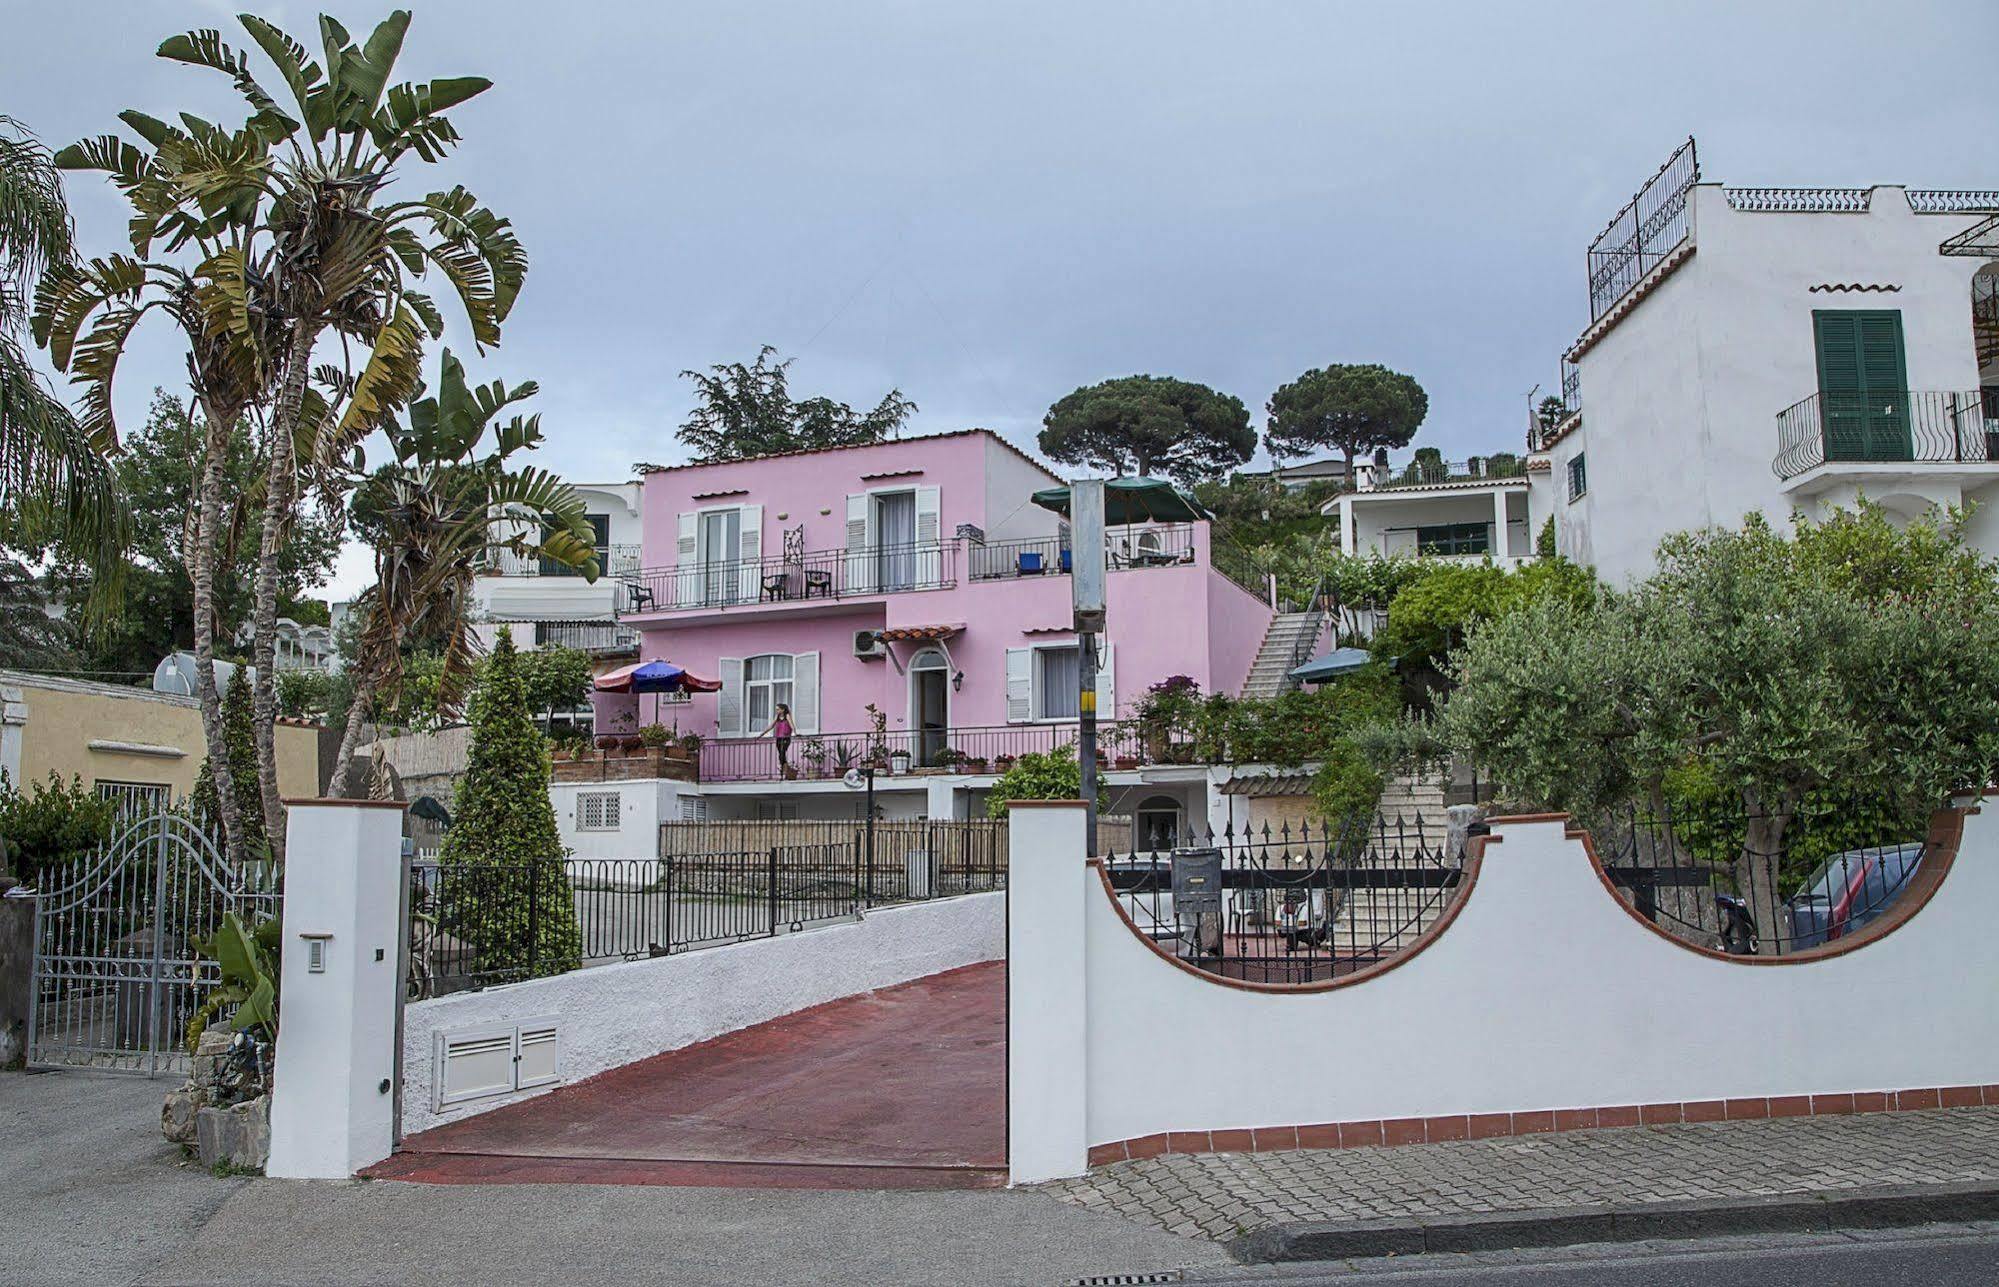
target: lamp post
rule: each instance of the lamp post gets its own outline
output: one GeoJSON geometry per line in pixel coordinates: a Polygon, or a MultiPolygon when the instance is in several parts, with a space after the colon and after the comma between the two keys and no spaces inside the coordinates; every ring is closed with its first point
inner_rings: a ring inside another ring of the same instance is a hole
{"type": "Polygon", "coordinates": [[[1105,521],[1106,516],[1104,479],[1073,481],[1070,492],[1073,621],[1079,644],[1078,691],[1080,793],[1086,806],[1085,825],[1087,855],[1097,854],[1098,758],[1097,700],[1097,636],[1106,625],[1105,521]]]}
{"type": "Polygon", "coordinates": [[[866,869],[866,881],[864,887],[867,893],[867,901],[871,903],[872,885],[875,862],[875,816],[874,793],[875,766],[871,761],[862,767],[848,769],[841,780],[848,789],[865,789],[865,838],[864,845],[866,869]]]}

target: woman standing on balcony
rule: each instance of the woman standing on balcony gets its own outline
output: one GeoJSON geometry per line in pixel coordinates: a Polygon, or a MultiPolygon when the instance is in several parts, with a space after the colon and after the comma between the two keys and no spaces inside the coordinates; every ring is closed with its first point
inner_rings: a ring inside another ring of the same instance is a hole
{"type": "Polygon", "coordinates": [[[788,762],[788,753],[794,730],[791,713],[787,704],[780,703],[775,706],[772,722],[763,733],[773,737],[780,769],[780,777],[790,778],[790,768],[788,762]]]}

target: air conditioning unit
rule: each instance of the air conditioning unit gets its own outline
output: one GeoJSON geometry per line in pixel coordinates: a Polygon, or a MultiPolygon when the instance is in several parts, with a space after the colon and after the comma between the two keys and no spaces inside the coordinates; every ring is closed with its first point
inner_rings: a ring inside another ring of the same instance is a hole
{"type": "Polygon", "coordinates": [[[876,630],[864,630],[855,631],[853,641],[853,654],[856,658],[867,659],[883,658],[887,656],[887,647],[876,630]]]}

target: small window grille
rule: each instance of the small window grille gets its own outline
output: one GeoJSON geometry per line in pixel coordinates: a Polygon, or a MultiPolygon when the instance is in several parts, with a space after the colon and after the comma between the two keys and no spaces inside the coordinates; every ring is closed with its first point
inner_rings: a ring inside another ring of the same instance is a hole
{"type": "Polygon", "coordinates": [[[577,827],[579,831],[615,831],[621,827],[621,795],[615,792],[579,793],[577,800],[577,827]]]}
{"type": "Polygon", "coordinates": [[[1573,502],[1587,493],[1587,481],[1585,459],[1584,455],[1579,453],[1568,461],[1568,500],[1573,502]]]}

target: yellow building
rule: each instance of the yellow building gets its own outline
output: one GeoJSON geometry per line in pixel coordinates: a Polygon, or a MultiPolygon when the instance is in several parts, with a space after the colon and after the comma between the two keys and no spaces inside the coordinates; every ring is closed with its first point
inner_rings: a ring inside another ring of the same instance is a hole
{"type": "MultiPolygon", "coordinates": [[[[133,805],[163,798],[177,802],[192,790],[206,750],[197,700],[143,689],[0,669],[0,767],[17,787],[46,780],[52,771],[66,782],[74,775],[103,794],[133,805]]],[[[280,793],[288,798],[320,795],[318,726],[281,721],[276,731],[280,793]]]]}

